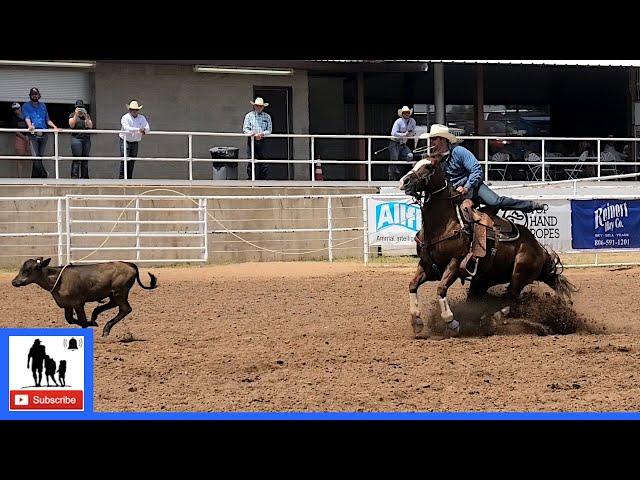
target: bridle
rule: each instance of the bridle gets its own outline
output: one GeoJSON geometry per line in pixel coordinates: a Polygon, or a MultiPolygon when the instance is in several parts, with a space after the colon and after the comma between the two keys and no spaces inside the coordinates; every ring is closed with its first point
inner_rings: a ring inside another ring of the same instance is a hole
{"type": "MultiPolygon", "coordinates": [[[[414,197],[415,201],[414,203],[423,206],[429,202],[433,196],[449,188],[450,184],[446,177],[444,177],[444,184],[442,187],[435,190],[424,195],[420,192],[414,190],[410,194],[414,197]]],[[[428,185],[432,176],[435,174],[435,166],[429,173],[421,177],[413,170],[409,171],[410,176],[408,177],[414,176],[416,185],[420,181],[424,179],[426,185],[428,185]]],[[[436,197],[433,199],[450,200],[462,195],[458,192],[453,195],[442,197],[436,197]]]]}

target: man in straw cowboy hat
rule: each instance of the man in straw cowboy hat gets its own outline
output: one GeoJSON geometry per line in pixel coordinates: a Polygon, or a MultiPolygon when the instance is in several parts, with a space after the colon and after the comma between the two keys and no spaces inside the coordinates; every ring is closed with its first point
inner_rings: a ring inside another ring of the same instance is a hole
{"type": "Polygon", "coordinates": [[[545,206],[541,203],[528,200],[520,200],[504,196],[500,196],[490,189],[483,181],[483,170],[475,156],[467,149],[458,145],[459,139],[452,134],[447,126],[433,123],[428,134],[423,134],[420,138],[430,138],[431,155],[441,156],[440,164],[446,177],[455,189],[464,196],[468,205],[474,202],[482,203],[496,210],[519,210],[527,213],[539,210],[544,210],[545,206]]]}
{"type": "Polygon", "coordinates": [[[396,164],[390,164],[388,168],[389,181],[394,181],[398,180],[404,176],[410,169],[413,158],[413,154],[406,143],[408,138],[415,135],[416,121],[411,116],[414,111],[407,106],[403,106],[398,112],[398,118],[394,123],[391,132],[391,136],[395,137],[389,143],[390,160],[395,161],[399,160],[408,162],[407,166],[396,164]]]}
{"type": "MultiPolygon", "coordinates": [[[[120,155],[124,158],[124,143],[125,137],[127,144],[127,178],[132,179],[135,161],[128,158],[132,157],[135,158],[138,154],[138,147],[143,135],[149,132],[150,128],[146,118],[138,112],[144,107],[135,100],[132,100],[126,107],[130,111],[121,117],[121,129],[123,132],[119,134],[119,138],[120,155]]],[[[120,180],[124,178],[124,161],[121,161],[119,175],[120,180]]]]}
{"type": "MultiPolygon", "coordinates": [[[[421,138],[429,138],[431,149],[430,155],[440,159],[438,163],[449,182],[464,198],[461,208],[466,221],[478,227],[473,218],[473,205],[482,203],[494,210],[518,210],[527,213],[535,211],[544,211],[547,206],[541,203],[528,200],[520,200],[496,194],[483,181],[483,170],[475,156],[467,149],[458,145],[459,139],[452,134],[447,126],[439,124],[433,124],[430,129],[430,133],[421,135],[421,138]]],[[[475,260],[474,250],[473,248],[464,264],[475,260]]],[[[473,234],[474,244],[478,241],[479,235],[473,234]]]]}
{"type": "MultiPolygon", "coordinates": [[[[254,158],[264,160],[264,138],[272,133],[272,122],[271,117],[268,113],[264,112],[264,108],[270,104],[266,102],[261,97],[257,97],[254,101],[249,101],[253,106],[253,110],[245,115],[243,127],[243,132],[254,137],[254,158]]],[[[255,180],[266,180],[269,172],[269,165],[264,163],[256,163],[255,180]]],[[[251,159],[251,137],[247,138],[247,157],[251,159]]],[[[247,163],[247,174],[249,179],[251,179],[251,163],[247,163]]]]}

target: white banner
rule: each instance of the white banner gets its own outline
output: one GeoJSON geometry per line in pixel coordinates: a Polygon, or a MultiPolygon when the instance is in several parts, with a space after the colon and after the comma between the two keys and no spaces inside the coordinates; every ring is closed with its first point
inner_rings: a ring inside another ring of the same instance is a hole
{"type": "Polygon", "coordinates": [[[517,224],[526,226],[533,233],[536,238],[542,245],[550,247],[557,252],[566,252],[572,250],[571,239],[571,204],[569,199],[563,199],[559,200],[541,200],[548,205],[548,209],[543,212],[538,212],[526,214],[516,211],[500,212],[501,215],[517,224]]]}
{"type": "Polygon", "coordinates": [[[376,197],[367,197],[368,225],[369,246],[415,247],[414,237],[421,227],[421,212],[419,206],[412,203],[413,199],[408,196],[378,196],[376,197]]]}
{"type": "MultiPolygon", "coordinates": [[[[368,217],[368,237],[370,246],[383,246],[395,250],[401,247],[415,248],[414,237],[421,227],[421,212],[419,206],[411,203],[412,199],[405,196],[382,195],[368,197],[367,201],[368,217]]],[[[558,252],[572,251],[571,238],[571,202],[567,199],[543,201],[549,206],[546,211],[526,214],[516,211],[500,212],[500,214],[520,225],[526,226],[541,244],[549,247],[558,252]]]]}

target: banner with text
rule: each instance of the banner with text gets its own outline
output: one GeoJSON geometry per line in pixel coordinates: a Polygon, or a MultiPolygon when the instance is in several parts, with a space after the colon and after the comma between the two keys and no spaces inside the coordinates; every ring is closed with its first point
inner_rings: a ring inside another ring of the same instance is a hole
{"type": "Polygon", "coordinates": [[[640,200],[596,199],[598,200],[571,200],[572,232],[572,248],[577,249],[635,249],[640,248],[640,200]]]}
{"type": "Polygon", "coordinates": [[[501,211],[500,215],[511,220],[516,224],[523,225],[528,228],[542,245],[550,247],[557,252],[565,252],[571,250],[571,205],[569,200],[565,199],[558,200],[543,200],[549,206],[544,212],[525,213],[518,211],[509,211],[505,212],[501,211]]]}
{"type": "Polygon", "coordinates": [[[411,204],[412,198],[405,196],[403,197],[368,197],[367,201],[368,219],[368,231],[369,245],[374,246],[399,246],[415,247],[414,237],[421,227],[421,212],[418,205],[411,204]]]}

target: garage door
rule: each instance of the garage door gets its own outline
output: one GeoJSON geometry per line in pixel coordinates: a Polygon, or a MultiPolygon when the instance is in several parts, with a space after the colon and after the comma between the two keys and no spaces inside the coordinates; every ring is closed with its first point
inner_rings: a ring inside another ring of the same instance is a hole
{"type": "Polygon", "coordinates": [[[50,69],[44,68],[28,68],[0,67],[0,102],[28,101],[28,93],[31,87],[38,87],[42,96],[41,101],[47,103],[59,103],[72,104],[78,99],[82,99],[87,103],[91,102],[90,87],[90,73],[86,71],[61,68],[50,69]]]}

